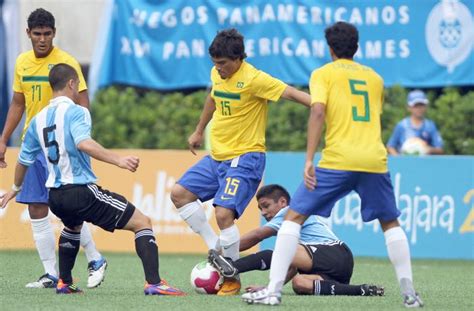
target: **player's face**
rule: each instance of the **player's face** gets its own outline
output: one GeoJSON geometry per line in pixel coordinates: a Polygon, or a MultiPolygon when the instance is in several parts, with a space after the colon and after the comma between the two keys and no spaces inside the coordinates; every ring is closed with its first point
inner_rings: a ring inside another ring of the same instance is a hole
{"type": "Polygon", "coordinates": [[[224,57],[220,58],[212,58],[212,61],[214,64],[218,73],[222,79],[226,79],[230,77],[236,72],[237,72],[240,67],[241,63],[242,65],[242,60],[238,59],[234,60],[224,57]]]}
{"type": "Polygon", "coordinates": [[[413,106],[414,107],[409,107],[410,112],[413,117],[420,119],[424,118],[427,109],[427,105],[420,103],[418,103],[413,106]]]}
{"type": "Polygon", "coordinates": [[[261,212],[261,215],[268,221],[269,221],[283,208],[287,206],[286,199],[283,197],[279,197],[281,198],[276,201],[272,198],[268,197],[262,197],[256,202],[258,202],[258,206],[261,212]]]}
{"type": "Polygon", "coordinates": [[[31,41],[34,52],[36,57],[39,58],[46,57],[50,53],[53,48],[53,40],[55,36],[55,30],[50,27],[36,27],[31,29],[27,29],[27,34],[31,41]]]}

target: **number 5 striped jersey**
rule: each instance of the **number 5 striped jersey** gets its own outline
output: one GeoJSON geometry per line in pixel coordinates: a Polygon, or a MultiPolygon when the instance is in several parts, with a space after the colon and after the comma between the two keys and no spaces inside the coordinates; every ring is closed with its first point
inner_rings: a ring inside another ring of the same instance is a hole
{"type": "Polygon", "coordinates": [[[387,152],[381,137],[381,123],[380,116],[382,112],[383,96],[383,79],[372,69],[347,59],[339,59],[313,71],[310,81],[311,104],[318,103],[324,104],[326,108],[326,125],[325,146],[322,152],[322,157],[318,165],[320,168],[377,173],[387,173],[387,152]]]}
{"type": "Polygon", "coordinates": [[[96,177],[92,171],[90,161],[90,156],[79,150],[76,145],[82,141],[91,138],[91,120],[89,111],[85,108],[75,104],[72,100],[67,97],[61,96],[51,100],[49,105],[34,117],[30,123],[20,150],[19,161],[23,165],[28,166],[34,163],[38,153],[43,152],[47,160],[49,175],[46,184],[46,188],[56,188],[62,185],[69,184],[88,184],[96,181],[96,177]]]}

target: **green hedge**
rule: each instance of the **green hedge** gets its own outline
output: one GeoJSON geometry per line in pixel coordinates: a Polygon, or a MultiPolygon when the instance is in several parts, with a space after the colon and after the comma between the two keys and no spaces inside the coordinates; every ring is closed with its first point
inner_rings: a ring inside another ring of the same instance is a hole
{"type": "MultiPolygon", "coordinates": [[[[187,137],[192,133],[198,121],[207,91],[199,91],[186,95],[179,93],[164,94],[152,91],[140,94],[133,88],[120,89],[115,87],[110,87],[97,92],[92,104],[93,136],[104,146],[114,148],[177,149],[187,149],[187,137]]],[[[430,99],[428,117],[435,121],[445,141],[445,153],[450,154],[474,154],[474,91],[462,96],[456,88],[446,88],[436,97],[435,92],[428,92],[430,99]]],[[[282,99],[277,103],[271,103],[268,116],[267,139],[268,150],[281,151],[304,151],[306,144],[306,127],[308,110],[302,106],[282,99]]],[[[407,90],[401,87],[392,87],[385,90],[385,103],[382,118],[384,143],[386,142],[397,122],[407,115],[406,104],[407,90]]]]}

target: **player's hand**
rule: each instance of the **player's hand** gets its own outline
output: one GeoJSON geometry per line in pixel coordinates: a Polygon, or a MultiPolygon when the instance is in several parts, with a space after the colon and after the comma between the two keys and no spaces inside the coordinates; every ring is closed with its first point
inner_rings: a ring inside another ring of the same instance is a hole
{"type": "Polygon", "coordinates": [[[5,160],[5,155],[7,148],[6,143],[1,140],[0,141],[0,168],[6,168],[7,166],[7,164],[5,160]]]}
{"type": "Polygon", "coordinates": [[[196,155],[196,149],[200,148],[202,145],[204,137],[202,133],[197,131],[194,131],[188,139],[188,145],[191,152],[195,155],[196,155]]]}
{"type": "Polygon", "coordinates": [[[8,202],[16,196],[18,192],[12,190],[2,195],[0,195],[0,208],[5,208],[8,202]]]}
{"type": "Polygon", "coordinates": [[[118,166],[121,168],[126,169],[132,172],[135,172],[137,169],[139,165],[139,158],[135,156],[125,156],[120,159],[118,166]]]}
{"type": "Polygon", "coordinates": [[[312,161],[308,161],[305,163],[304,174],[304,182],[306,187],[310,190],[314,190],[316,186],[317,182],[315,174],[314,166],[312,161]]]}

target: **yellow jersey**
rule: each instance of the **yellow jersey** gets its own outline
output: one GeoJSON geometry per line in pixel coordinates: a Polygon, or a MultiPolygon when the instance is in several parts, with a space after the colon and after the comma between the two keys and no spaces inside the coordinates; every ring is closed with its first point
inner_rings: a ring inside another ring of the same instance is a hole
{"type": "Polygon", "coordinates": [[[77,72],[80,80],[79,91],[87,90],[87,87],[81,69],[78,63],[72,56],[56,47],[55,46],[49,55],[43,58],[36,58],[33,50],[28,51],[19,55],[16,61],[14,73],[13,90],[15,92],[24,94],[25,100],[25,106],[26,114],[25,125],[22,138],[32,118],[46,106],[47,106],[52,96],[52,90],[48,78],[50,69],[56,64],[61,63],[65,63],[72,66],[77,72]]]}
{"type": "Polygon", "coordinates": [[[265,133],[267,121],[268,101],[277,101],[288,85],[264,72],[257,69],[247,62],[243,61],[237,72],[227,79],[221,79],[214,66],[211,71],[211,77],[212,85],[211,96],[217,106],[213,115],[210,132],[211,152],[211,157],[218,161],[222,161],[234,158],[242,154],[250,152],[265,152],[265,133]]]}
{"type": "Polygon", "coordinates": [[[379,173],[387,173],[387,152],[381,137],[381,123],[380,116],[382,112],[383,96],[383,80],[373,69],[348,59],[339,59],[312,72],[310,80],[310,90],[312,103],[323,103],[326,107],[326,125],[325,146],[322,152],[322,156],[318,166],[322,168],[352,171],[379,173]]]}

